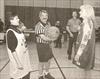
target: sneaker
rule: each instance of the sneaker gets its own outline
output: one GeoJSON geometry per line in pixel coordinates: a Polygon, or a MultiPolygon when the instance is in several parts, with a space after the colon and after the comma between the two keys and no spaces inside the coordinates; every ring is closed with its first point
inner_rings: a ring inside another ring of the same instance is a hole
{"type": "Polygon", "coordinates": [[[44,79],[43,76],[40,76],[39,79],[44,79]]]}
{"type": "Polygon", "coordinates": [[[52,77],[50,73],[49,72],[46,76],[45,74],[45,78],[50,79],[55,79],[53,76],[52,77]]]}

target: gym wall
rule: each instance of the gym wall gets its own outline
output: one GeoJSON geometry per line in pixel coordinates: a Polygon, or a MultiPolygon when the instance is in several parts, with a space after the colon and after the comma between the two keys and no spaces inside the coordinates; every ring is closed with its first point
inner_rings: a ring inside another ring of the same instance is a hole
{"type": "Polygon", "coordinates": [[[71,19],[71,14],[73,10],[77,10],[79,11],[80,4],[81,5],[83,4],[83,0],[5,0],[5,18],[7,18],[7,16],[8,16],[10,12],[16,12],[19,16],[20,19],[24,22],[28,29],[29,28],[34,27],[34,26],[37,22],[39,20],[38,15],[40,10],[42,9],[46,9],[48,11],[49,15],[49,19],[52,25],[54,25],[56,20],[60,20],[62,22],[62,26],[66,26],[67,21],[70,17],[71,19]]]}
{"type": "Polygon", "coordinates": [[[56,20],[60,20],[62,22],[62,26],[66,26],[66,24],[69,18],[71,18],[71,14],[73,10],[75,10],[79,11],[79,7],[83,4],[92,4],[90,5],[94,6],[96,15],[98,17],[100,17],[100,0],[5,0],[5,18],[7,18],[9,16],[10,12],[14,12],[18,13],[18,14],[20,18],[25,24],[28,27],[26,28],[30,28],[34,27],[34,26],[37,22],[39,20],[38,15],[40,10],[42,9],[46,9],[48,11],[49,15],[49,19],[52,25],[54,25],[56,20]]]}

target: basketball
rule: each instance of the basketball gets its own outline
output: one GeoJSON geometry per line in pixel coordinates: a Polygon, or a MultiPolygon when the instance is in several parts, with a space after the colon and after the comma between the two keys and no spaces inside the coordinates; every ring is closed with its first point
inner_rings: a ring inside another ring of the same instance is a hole
{"type": "Polygon", "coordinates": [[[53,26],[49,27],[45,32],[45,35],[53,41],[55,41],[58,37],[60,33],[59,29],[57,28],[58,27],[53,26]]]}

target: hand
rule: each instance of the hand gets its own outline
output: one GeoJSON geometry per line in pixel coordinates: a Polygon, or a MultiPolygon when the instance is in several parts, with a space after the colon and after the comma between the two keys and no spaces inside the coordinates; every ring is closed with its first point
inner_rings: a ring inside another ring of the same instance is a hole
{"type": "Polygon", "coordinates": [[[77,54],[76,53],[75,60],[76,61],[78,62],[79,61],[79,57],[81,57],[77,54]]]}
{"type": "Polygon", "coordinates": [[[24,69],[22,65],[19,65],[17,66],[19,70],[23,70],[24,69]]]}
{"type": "Polygon", "coordinates": [[[41,34],[40,36],[43,40],[48,41],[53,41],[44,35],[42,34],[41,34]]]}
{"type": "Polygon", "coordinates": [[[28,49],[27,47],[24,52],[25,54],[28,50],[28,49]]]}
{"type": "Polygon", "coordinates": [[[70,37],[74,38],[72,37],[74,37],[72,33],[70,33],[70,37]]]}

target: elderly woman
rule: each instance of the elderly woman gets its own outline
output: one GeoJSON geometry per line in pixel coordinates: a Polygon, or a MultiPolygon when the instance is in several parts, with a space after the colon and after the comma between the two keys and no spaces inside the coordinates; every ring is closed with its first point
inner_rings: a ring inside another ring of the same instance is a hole
{"type": "Polygon", "coordinates": [[[76,44],[75,56],[73,60],[73,63],[77,65],[77,66],[86,70],[88,70],[93,69],[94,65],[95,53],[95,15],[93,7],[90,5],[82,5],[80,8],[80,17],[83,18],[83,22],[81,28],[80,27],[80,32],[79,32],[76,44]]]}

